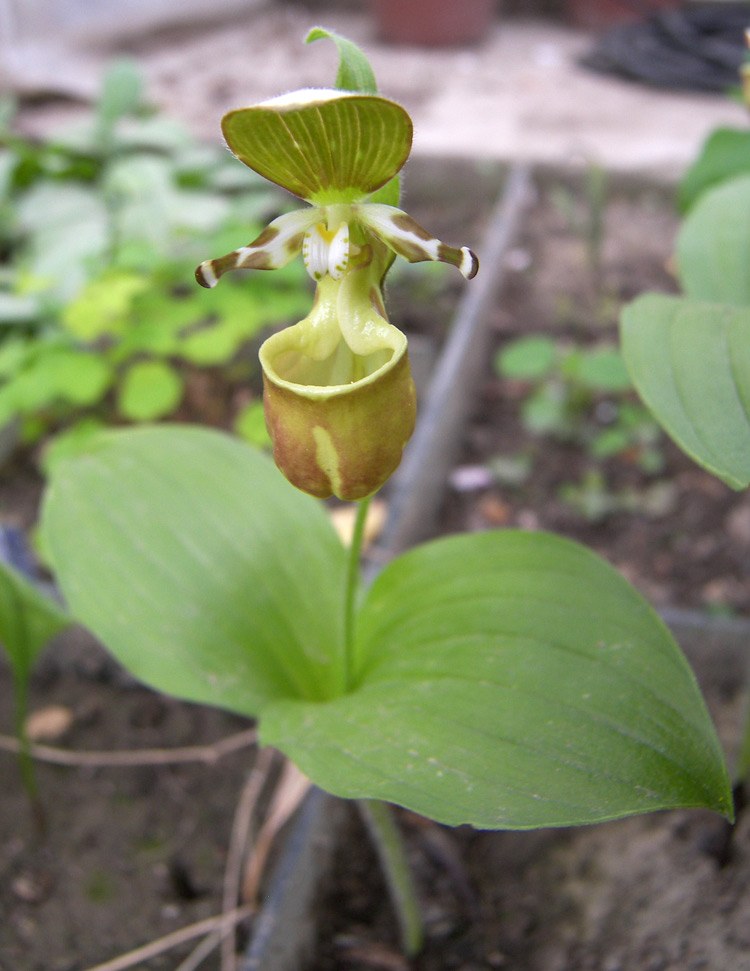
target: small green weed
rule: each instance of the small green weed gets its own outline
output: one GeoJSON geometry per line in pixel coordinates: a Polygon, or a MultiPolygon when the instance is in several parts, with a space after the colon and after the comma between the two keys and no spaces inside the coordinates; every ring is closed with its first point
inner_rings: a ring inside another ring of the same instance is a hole
{"type": "Polygon", "coordinates": [[[514,340],[499,351],[495,358],[495,370],[502,377],[521,384],[521,418],[527,430],[534,435],[551,437],[581,446],[593,460],[602,460],[615,456],[627,458],[649,474],[657,474],[663,467],[663,456],[659,446],[659,432],[647,409],[634,400],[628,375],[619,352],[615,347],[603,343],[590,346],[566,344],[545,336],[531,336],[514,340]]]}
{"type": "MultiPolygon", "coordinates": [[[[208,240],[221,252],[245,241],[271,212],[279,209],[279,198],[256,174],[237,166],[222,148],[200,145],[174,121],[150,112],[142,99],[140,75],[129,62],[118,62],[107,73],[99,100],[84,125],[42,143],[23,138],[12,132],[13,110],[8,103],[0,114],[0,333],[0,427],[16,421],[23,441],[33,443],[62,429],[65,438],[58,448],[50,448],[45,467],[57,456],[84,447],[88,436],[103,424],[154,421],[173,415],[184,397],[186,369],[225,368],[236,359],[243,345],[263,329],[301,314],[309,301],[307,281],[301,266],[258,276],[251,287],[231,280],[215,295],[191,285],[193,269],[208,240]]],[[[256,428],[241,414],[236,430],[261,438],[256,428]]],[[[247,381],[249,365],[234,377],[247,381]]]]}

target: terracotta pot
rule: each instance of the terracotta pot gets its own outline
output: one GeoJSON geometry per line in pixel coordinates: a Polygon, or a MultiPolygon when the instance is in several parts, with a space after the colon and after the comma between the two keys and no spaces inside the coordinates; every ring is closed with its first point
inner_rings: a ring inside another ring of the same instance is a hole
{"type": "Polygon", "coordinates": [[[567,19],[574,25],[585,29],[602,30],[614,25],[645,18],[650,13],[680,5],[680,0],[642,0],[642,2],[628,2],[628,0],[566,0],[567,19]]]}
{"type": "Polygon", "coordinates": [[[483,37],[491,25],[497,8],[497,0],[370,0],[372,13],[376,23],[379,35],[383,40],[393,43],[413,44],[423,46],[460,45],[475,43],[483,37]]]}

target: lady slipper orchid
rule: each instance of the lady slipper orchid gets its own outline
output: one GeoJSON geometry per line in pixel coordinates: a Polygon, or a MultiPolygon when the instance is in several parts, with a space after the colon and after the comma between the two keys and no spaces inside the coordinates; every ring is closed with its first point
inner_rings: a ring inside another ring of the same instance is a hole
{"type": "Polygon", "coordinates": [[[253,242],[217,259],[205,261],[196,269],[196,279],[205,287],[214,287],[223,274],[233,269],[278,269],[301,252],[308,273],[317,285],[313,310],[304,320],[270,337],[261,347],[265,413],[277,465],[294,485],[315,496],[361,499],[376,491],[394,471],[415,425],[416,403],[405,336],[388,321],[382,294],[383,280],[396,254],[412,262],[436,260],[455,265],[468,280],[476,274],[479,261],[467,247],[453,248],[433,237],[404,211],[379,201],[405,162],[411,149],[412,123],[404,108],[380,96],[314,88],[227,113],[221,124],[229,148],[245,165],[311,204],[273,220],[253,242]]]}

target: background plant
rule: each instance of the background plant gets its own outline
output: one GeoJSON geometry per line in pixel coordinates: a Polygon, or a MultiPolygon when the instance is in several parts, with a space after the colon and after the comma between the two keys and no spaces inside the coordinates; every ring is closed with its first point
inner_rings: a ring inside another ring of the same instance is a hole
{"type": "Polygon", "coordinates": [[[30,680],[34,666],[40,654],[54,638],[74,622],[65,609],[40,591],[29,577],[24,576],[18,569],[0,560],[0,641],[10,665],[14,687],[14,728],[21,745],[19,759],[22,778],[39,822],[44,820],[36,784],[32,761],[29,756],[26,729],[30,680]]]}
{"type": "Polygon", "coordinates": [[[583,448],[592,459],[599,460],[625,454],[645,472],[656,473],[663,468],[663,457],[658,447],[658,429],[646,409],[635,400],[632,394],[633,386],[619,351],[608,343],[589,345],[569,343],[546,336],[531,336],[513,339],[495,355],[494,366],[500,378],[520,383],[521,395],[520,415],[525,428],[534,435],[547,435],[583,448]]]}
{"type": "MultiPolygon", "coordinates": [[[[252,357],[241,361],[237,352],[263,328],[295,317],[307,303],[307,286],[298,267],[263,278],[249,295],[231,280],[210,306],[202,292],[184,284],[208,239],[218,247],[229,246],[282,204],[277,193],[251,172],[233,165],[223,149],[199,144],[176,122],[149,111],[143,102],[140,75],[130,63],[119,62],[106,75],[98,103],[84,123],[52,139],[38,143],[14,134],[12,106],[6,103],[0,123],[0,299],[0,427],[15,421],[27,443],[63,427],[69,430],[65,440],[50,456],[79,447],[101,423],[156,420],[177,412],[192,370],[224,368],[228,383],[246,384],[256,367],[252,357]]],[[[255,411],[238,410],[236,428],[258,442],[264,439],[255,411]]]]}
{"type": "MultiPolygon", "coordinates": [[[[712,134],[682,181],[678,198],[685,215],[676,240],[676,262],[682,294],[674,297],[655,293],[642,295],[625,308],[621,320],[621,337],[624,359],[638,391],[664,429],[691,458],[736,491],[748,488],[750,481],[750,132],[722,129],[712,134]]],[[[748,717],[735,777],[746,786],[750,762],[750,721],[748,717]]]]}
{"type": "MultiPolygon", "coordinates": [[[[175,695],[255,716],[263,743],[276,746],[317,784],[339,797],[394,802],[450,825],[469,823],[482,828],[526,828],[589,823],[671,806],[703,806],[731,815],[731,795],[721,750],[689,667],[660,619],[616,571],[578,544],[543,533],[504,531],[445,538],[425,544],[393,560],[366,589],[358,568],[365,504],[360,505],[353,544],[344,550],[321,504],[289,486],[264,454],[218,432],[186,427],[162,426],[101,434],[84,455],[56,463],[42,518],[45,542],[70,609],[143,681],[175,695]]],[[[340,44],[343,68],[362,56],[340,44]]],[[[420,938],[412,923],[406,949],[415,950],[420,938]]],[[[355,138],[346,127],[336,137],[355,138]]]]}

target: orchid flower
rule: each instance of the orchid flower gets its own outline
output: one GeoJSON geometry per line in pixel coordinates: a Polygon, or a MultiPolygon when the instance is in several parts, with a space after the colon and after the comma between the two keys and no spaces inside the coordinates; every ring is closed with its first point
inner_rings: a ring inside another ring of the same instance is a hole
{"type": "Polygon", "coordinates": [[[309,206],[276,217],[253,242],[221,257],[203,262],[195,272],[199,284],[213,288],[224,273],[237,269],[279,269],[301,253],[308,273],[317,285],[313,310],[304,320],[270,337],[261,347],[266,421],[273,442],[276,464],[293,484],[315,496],[360,499],[372,493],[392,475],[415,425],[416,403],[404,335],[388,321],[382,294],[383,279],[397,254],[412,262],[436,260],[452,264],[469,280],[478,272],[478,258],[466,247],[454,248],[433,237],[404,211],[378,201],[378,190],[390,183],[410,154],[412,122],[404,108],[380,96],[311,88],[227,113],[221,123],[226,142],[238,159],[265,177],[305,200],[309,206]]]}

